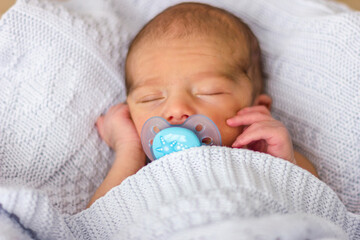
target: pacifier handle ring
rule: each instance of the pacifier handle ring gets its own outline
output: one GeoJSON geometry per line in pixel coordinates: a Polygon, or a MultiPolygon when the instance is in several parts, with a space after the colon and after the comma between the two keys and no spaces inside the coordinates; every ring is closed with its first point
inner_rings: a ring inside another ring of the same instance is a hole
{"type": "Polygon", "coordinates": [[[154,138],[158,132],[157,129],[159,130],[167,128],[171,126],[164,118],[160,117],[152,117],[145,122],[142,128],[141,135],[141,140],[143,149],[145,153],[152,162],[155,158],[151,150],[152,142],[154,138]]]}
{"type": "Polygon", "coordinates": [[[190,116],[182,125],[182,126],[190,129],[196,133],[199,138],[200,138],[202,143],[205,143],[202,141],[206,138],[210,137],[212,141],[211,140],[211,144],[202,144],[205,145],[217,145],[221,146],[222,144],[221,135],[219,130],[214,122],[208,117],[204,115],[198,114],[197,114],[190,116]],[[214,133],[214,135],[212,139],[209,133],[208,134],[209,131],[213,133],[214,133]],[[203,129],[195,129],[199,126],[203,129]],[[193,123],[194,124],[194,128],[192,128],[193,123]],[[210,123],[212,124],[207,124],[210,123]]]}

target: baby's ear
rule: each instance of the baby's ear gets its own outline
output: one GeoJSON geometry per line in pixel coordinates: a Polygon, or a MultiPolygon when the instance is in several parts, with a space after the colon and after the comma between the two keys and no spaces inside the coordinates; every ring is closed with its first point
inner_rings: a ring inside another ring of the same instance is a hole
{"type": "Polygon", "coordinates": [[[270,96],[266,94],[261,94],[259,95],[255,98],[255,99],[253,103],[253,106],[261,105],[266,107],[267,109],[271,110],[271,108],[272,100],[270,96]]]}

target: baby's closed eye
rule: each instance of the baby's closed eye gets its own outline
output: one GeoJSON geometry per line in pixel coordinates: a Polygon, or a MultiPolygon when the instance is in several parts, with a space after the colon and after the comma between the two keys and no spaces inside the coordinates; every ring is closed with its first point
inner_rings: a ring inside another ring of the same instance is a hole
{"type": "Polygon", "coordinates": [[[216,91],[212,92],[204,92],[196,94],[198,95],[210,95],[208,96],[216,95],[227,94],[224,92],[219,91],[216,91]]]}
{"type": "Polygon", "coordinates": [[[195,95],[200,96],[216,96],[225,94],[229,94],[230,92],[229,90],[221,88],[207,88],[203,89],[199,89],[198,91],[196,91],[195,95]]]}
{"type": "Polygon", "coordinates": [[[164,99],[164,96],[156,94],[152,94],[148,95],[141,97],[137,100],[137,103],[147,103],[156,101],[164,99]]]}

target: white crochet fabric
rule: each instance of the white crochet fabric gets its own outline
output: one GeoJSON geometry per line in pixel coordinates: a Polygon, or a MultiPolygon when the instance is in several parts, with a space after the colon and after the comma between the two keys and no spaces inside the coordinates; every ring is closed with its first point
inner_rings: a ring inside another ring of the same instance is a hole
{"type": "MultiPolygon", "coordinates": [[[[83,210],[89,199],[106,174],[112,162],[112,154],[97,134],[94,124],[96,118],[110,106],[125,99],[122,68],[128,42],[145,22],[168,6],[178,2],[174,0],[160,1],[73,0],[64,2],[62,6],[42,0],[21,0],[1,18],[0,26],[0,185],[10,191],[10,185],[22,185],[42,191],[48,196],[51,203],[59,213],[73,214],[83,210]]],[[[259,39],[263,50],[268,83],[266,89],[274,99],[273,114],[286,124],[292,135],[296,148],[303,153],[314,163],[322,180],[336,192],[349,211],[360,214],[360,89],[359,85],[360,67],[360,14],[330,1],[312,0],[242,0],[204,1],[227,9],[236,14],[249,24],[259,39]]],[[[98,206],[100,212],[108,211],[98,206]]],[[[29,193],[31,200],[35,193],[29,193]]]]}
{"type": "Polygon", "coordinates": [[[70,13],[44,1],[20,1],[2,17],[0,28],[0,75],[1,83],[0,94],[1,98],[0,111],[0,177],[0,183],[4,185],[16,183],[43,190],[47,192],[54,206],[64,213],[74,213],[84,209],[91,196],[106,174],[112,162],[111,153],[105,143],[99,138],[94,124],[97,118],[108,106],[125,99],[125,92],[121,75],[120,62],[125,57],[121,47],[128,38],[119,31],[119,22],[108,19],[95,19],[70,13]]]}
{"type": "Polygon", "coordinates": [[[348,212],[334,192],[325,184],[306,171],[290,163],[268,155],[247,150],[218,147],[200,147],[169,155],[143,168],[135,175],[128,178],[120,185],[114,188],[103,197],[98,200],[88,209],[72,216],[64,216],[50,206],[45,194],[24,189],[0,189],[0,201],[5,209],[18,217],[14,224],[22,224],[22,230],[35,238],[44,239],[168,239],[309,239],[360,239],[360,216],[348,212]]]}

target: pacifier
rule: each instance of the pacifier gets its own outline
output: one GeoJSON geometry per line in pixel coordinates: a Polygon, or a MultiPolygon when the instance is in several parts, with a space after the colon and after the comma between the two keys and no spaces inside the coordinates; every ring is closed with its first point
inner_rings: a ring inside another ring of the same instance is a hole
{"type": "Polygon", "coordinates": [[[215,123],[209,118],[203,115],[192,115],[183,124],[177,125],[172,125],[163,118],[161,117],[153,117],[147,120],[144,125],[141,132],[141,140],[144,151],[148,158],[153,161],[173,152],[181,151],[189,148],[202,146],[203,145],[209,146],[214,145],[221,145],[221,135],[215,123]]]}

